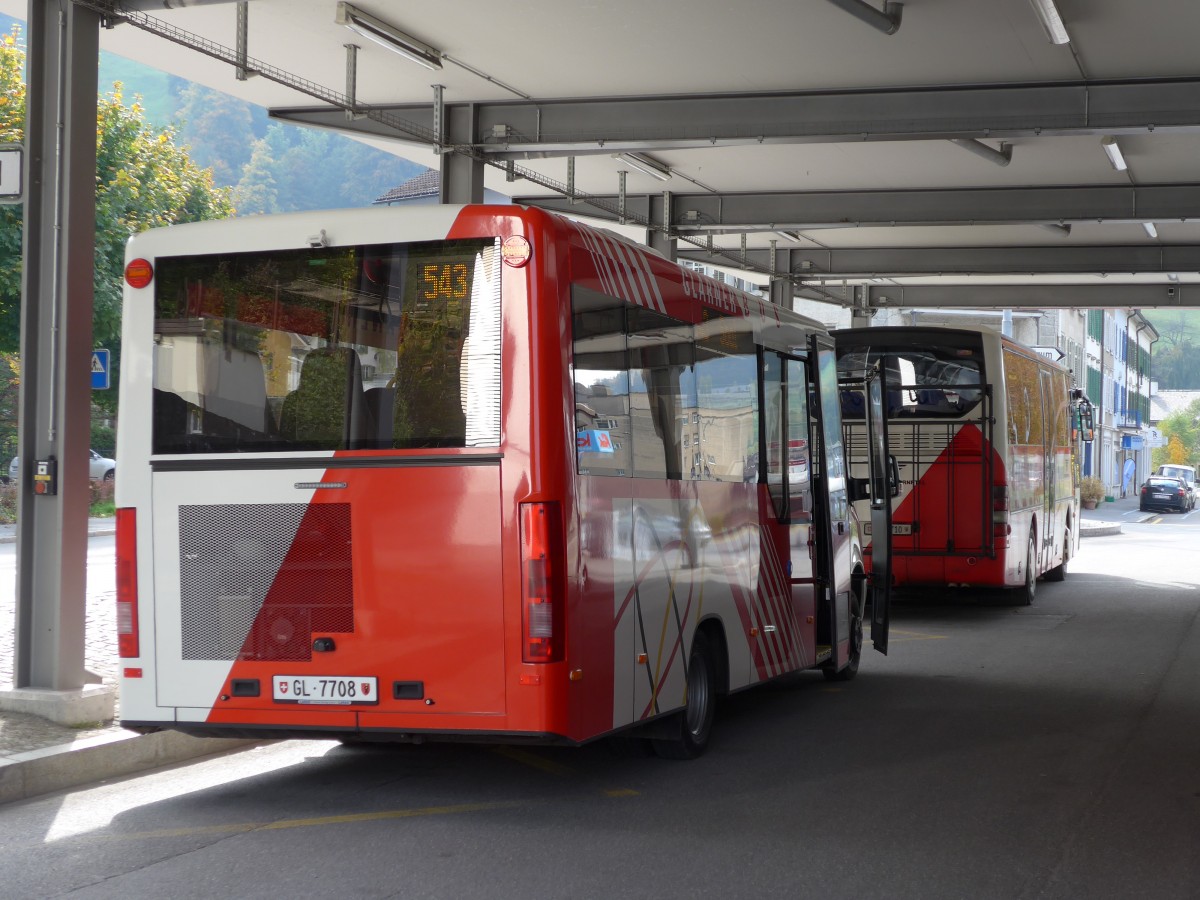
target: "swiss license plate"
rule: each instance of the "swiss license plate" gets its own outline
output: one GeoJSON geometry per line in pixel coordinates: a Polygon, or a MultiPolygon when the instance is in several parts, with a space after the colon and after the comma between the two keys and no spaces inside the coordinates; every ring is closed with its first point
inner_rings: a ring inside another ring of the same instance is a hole
{"type": "Polygon", "coordinates": [[[377,679],[373,676],[317,676],[277,675],[272,678],[274,702],[285,703],[331,705],[361,705],[378,703],[377,679]]]}
{"type": "MultiPolygon", "coordinates": [[[[912,535],[912,527],[911,523],[892,523],[892,535],[912,535]]],[[[872,535],[872,527],[870,522],[863,523],[864,534],[872,535]]]]}

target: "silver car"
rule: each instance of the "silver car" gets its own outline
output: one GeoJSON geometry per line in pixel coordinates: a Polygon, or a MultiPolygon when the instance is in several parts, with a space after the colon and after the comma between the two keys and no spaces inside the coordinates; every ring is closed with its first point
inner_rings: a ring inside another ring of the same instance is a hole
{"type": "MultiPolygon", "coordinates": [[[[89,478],[94,481],[112,481],[115,477],[115,460],[103,456],[94,450],[89,450],[89,478]]],[[[20,471],[19,458],[15,456],[10,463],[8,471],[9,482],[16,483],[19,479],[20,471]]]]}

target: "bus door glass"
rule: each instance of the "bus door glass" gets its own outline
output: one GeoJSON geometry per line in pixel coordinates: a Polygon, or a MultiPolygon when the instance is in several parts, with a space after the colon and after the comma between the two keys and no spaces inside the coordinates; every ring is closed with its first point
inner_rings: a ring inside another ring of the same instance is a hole
{"type": "Polygon", "coordinates": [[[841,424],[840,390],[838,385],[836,356],[833,339],[826,335],[815,334],[810,337],[810,358],[814,360],[813,376],[821,447],[819,460],[814,460],[814,519],[817,530],[815,543],[818,577],[823,594],[818,594],[818,603],[823,603],[833,626],[829,639],[835,648],[850,636],[850,591],[853,561],[851,554],[850,513],[847,485],[847,466],[841,424]]]}
{"type": "Polygon", "coordinates": [[[1039,365],[1039,377],[1042,402],[1042,457],[1041,464],[1043,485],[1040,539],[1044,548],[1048,549],[1053,544],[1057,530],[1053,525],[1057,498],[1056,494],[1058,486],[1056,475],[1056,442],[1057,423],[1060,412],[1060,406],[1054,390],[1054,379],[1051,371],[1039,365]]]}
{"type": "Polygon", "coordinates": [[[872,606],[871,636],[874,648],[882,653],[887,654],[888,642],[891,579],[890,563],[893,487],[899,488],[892,474],[884,400],[887,388],[885,367],[877,365],[876,373],[866,381],[866,417],[869,444],[871,529],[873,536],[870,581],[870,594],[872,606]]]}

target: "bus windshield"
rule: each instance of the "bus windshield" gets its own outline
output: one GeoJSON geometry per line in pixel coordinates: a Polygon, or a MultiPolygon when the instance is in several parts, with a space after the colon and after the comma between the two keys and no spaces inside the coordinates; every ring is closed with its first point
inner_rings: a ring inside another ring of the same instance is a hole
{"type": "Polygon", "coordinates": [[[158,454],[498,446],[500,435],[500,292],[499,253],[494,239],[474,239],[159,258],[156,262],[154,339],[153,452],[158,454]]]}

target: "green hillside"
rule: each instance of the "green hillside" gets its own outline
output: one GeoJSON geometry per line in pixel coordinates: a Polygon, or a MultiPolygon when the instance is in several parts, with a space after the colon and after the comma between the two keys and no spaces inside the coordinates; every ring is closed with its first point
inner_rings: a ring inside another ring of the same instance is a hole
{"type": "MultiPolygon", "coordinates": [[[[138,99],[148,120],[157,127],[172,126],[177,129],[176,142],[186,147],[192,160],[203,168],[210,169],[216,186],[229,188],[238,214],[277,213],[327,208],[367,206],[390,189],[425,171],[426,167],[376,149],[342,135],[269,121],[267,110],[122,57],[101,52],[98,75],[99,92],[107,95],[119,81],[126,105],[138,99]]],[[[0,35],[24,27],[16,19],[0,14],[0,35]]]]}

